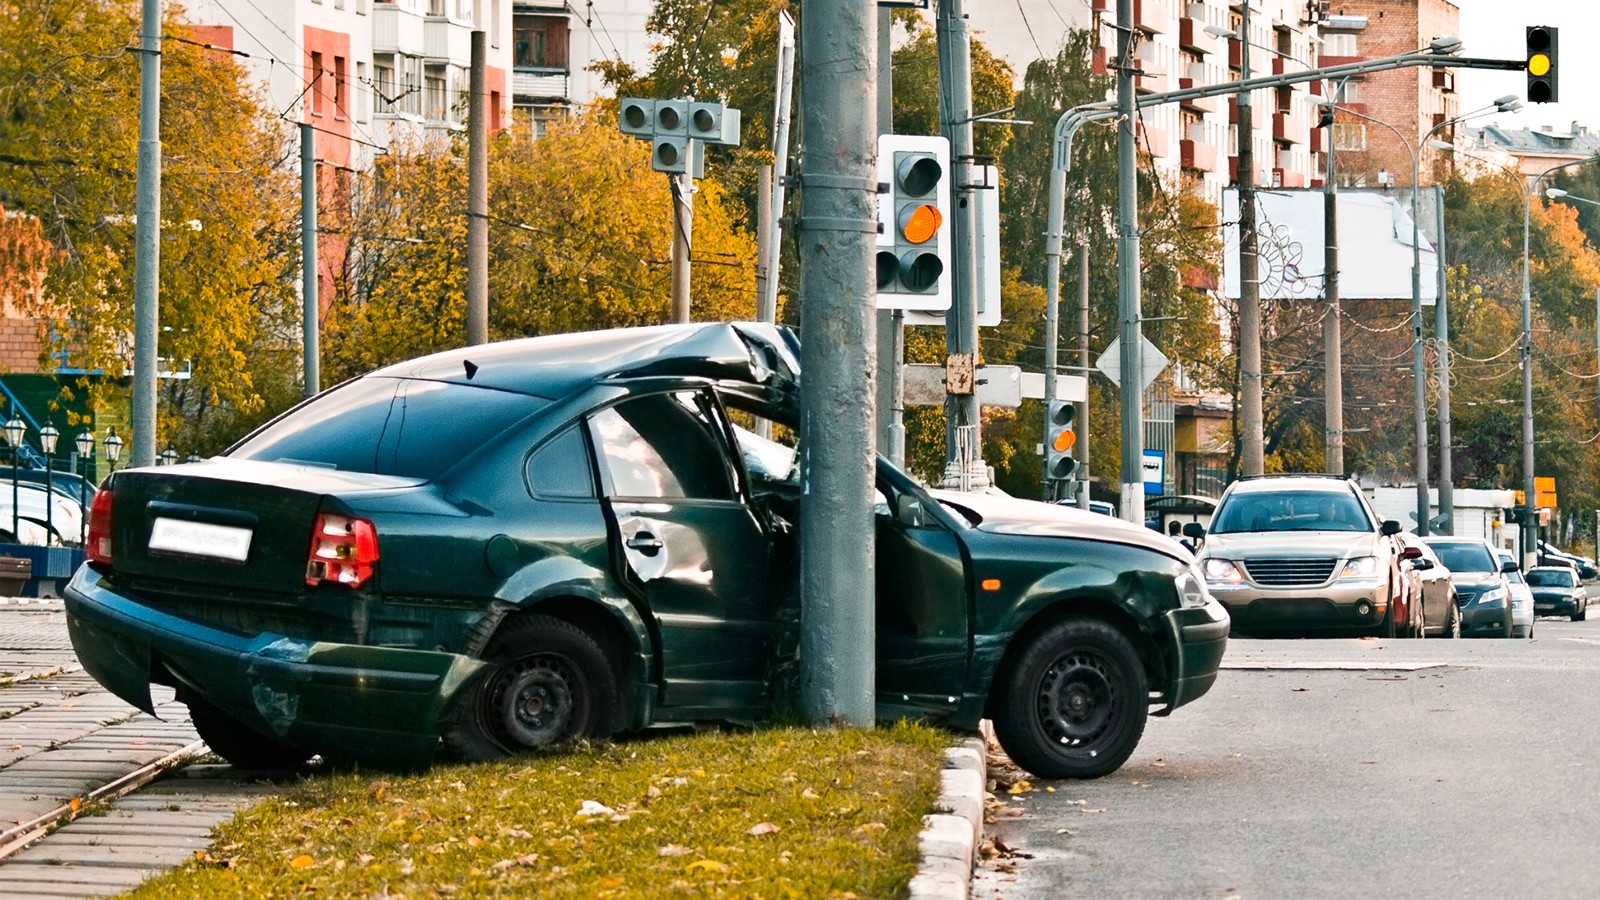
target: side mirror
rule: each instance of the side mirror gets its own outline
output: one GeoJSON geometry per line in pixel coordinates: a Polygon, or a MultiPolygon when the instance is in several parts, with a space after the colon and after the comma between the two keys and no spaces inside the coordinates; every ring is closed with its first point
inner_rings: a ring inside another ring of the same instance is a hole
{"type": "Polygon", "coordinates": [[[925,511],[919,498],[909,494],[900,494],[896,499],[896,520],[902,525],[908,527],[920,527],[925,525],[925,511]]]}
{"type": "Polygon", "coordinates": [[[1191,522],[1185,524],[1182,528],[1182,534],[1186,537],[1195,540],[1200,540],[1204,538],[1205,534],[1205,529],[1199,522],[1191,522]]]}
{"type": "Polygon", "coordinates": [[[1419,557],[1410,558],[1410,562],[1411,566],[1414,571],[1425,571],[1433,568],[1433,562],[1425,558],[1419,557]]]}
{"type": "Polygon", "coordinates": [[[1520,570],[1519,564],[1513,560],[1506,560],[1501,562],[1500,571],[1503,573],[1515,572],[1520,570]]]}
{"type": "Polygon", "coordinates": [[[1418,560],[1422,555],[1421,549],[1417,547],[1405,547],[1401,553],[1401,558],[1408,560],[1418,560]]]}
{"type": "Polygon", "coordinates": [[[1381,527],[1381,535],[1390,536],[1400,533],[1402,530],[1401,524],[1396,520],[1383,520],[1381,527]]]}

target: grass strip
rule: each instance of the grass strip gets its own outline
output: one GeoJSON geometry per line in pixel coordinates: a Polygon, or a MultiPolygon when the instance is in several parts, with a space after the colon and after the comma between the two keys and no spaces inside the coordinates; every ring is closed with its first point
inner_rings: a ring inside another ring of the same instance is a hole
{"type": "Polygon", "coordinates": [[[254,806],[219,828],[214,846],[183,867],[144,883],[135,898],[250,897],[645,897],[706,896],[790,898],[902,896],[918,865],[917,832],[938,795],[942,750],[952,742],[948,732],[898,724],[877,731],[777,728],[747,733],[711,733],[587,746],[564,752],[489,764],[444,766],[415,777],[356,773],[311,777],[254,806]]]}

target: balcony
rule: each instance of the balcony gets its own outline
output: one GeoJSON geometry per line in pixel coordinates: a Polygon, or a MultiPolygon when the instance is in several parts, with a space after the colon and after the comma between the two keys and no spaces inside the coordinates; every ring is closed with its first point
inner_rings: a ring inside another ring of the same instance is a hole
{"type": "Polygon", "coordinates": [[[563,69],[533,68],[520,68],[513,71],[512,84],[513,96],[516,101],[569,101],[569,73],[563,69]]]}
{"type": "Polygon", "coordinates": [[[1181,49],[1202,54],[1212,54],[1218,52],[1217,38],[1203,31],[1207,23],[1202,20],[1183,15],[1178,21],[1178,44],[1181,49]]]}
{"type": "Polygon", "coordinates": [[[1281,143],[1304,144],[1308,143],[1310,127],[1306,121],[1288,113],[1276,111],[1273,115],[1273,139],[1281,143]]]}
{"type": "Polygon", "coordinates": [[[1290,188],[1303,188],[1307,186],[1307,176],[1301,172],[1280,168],[1273,168],[1272,173],[1273,185],[1277,187],[1290,188]]]}
{"type": "MultiPolygon", "coordinates": [[[[1215,98],[1210,96],[1205,98],[1193,98],[1180,101],[1180,108],[1186,111],[1202,114],[1216,112],[1215,98]]],[[[1178,90],[1186,90],[1202,85],[1197,78],[1183,77],[1178,79],[1178,90]]]]}
{"type": "Polygon", "coordinates": [[[1134,26],[1147,33],[1163,33],[1170,30],[1171,11],[1168,0],[1133,0],[1134,26]]]}
{"type": "Polygon", "coordinates": [[[1154,61],[1136,58],[1136,66],[1143,74],[1136,75],[1134,79],[1135,89],[1140,92],[1167,92],[1168,78],[1167,73],[1157,70],[1157,65],[1154,61]]]}
{"type": "Polygon", "coordinates": [[[1312,126],[1309,131],[1309,150],[1313,153],[1319,153],[1323,151],[1326,141],[1324,136],[1326,131],[1322,128],[1312,126]]]}
{"type": "Polygon", "coordinates": [[[1183,168],[1207,172],[1213,171],[1216,167],[1217,153],[1216,148],[1206,143],[1190,139],[1180,140],[1180,164],[1183,168]]]}
{"type": "Polygon", "coordinates": [[[1090,67],[1095,75],[1105,75],[1109,72],[1108,57],[1108,50],[1103,46],[1099,46],[1094,49],[1090,67]]]}
{"type": "Polygon", "coordinates": [[[421,55],[424,49],[424,20],[422,16],[391,3],[381,3],[373,5],[373,52],[378,53],[390,53],[408,55],[421,55]]]}
{"type": "Polygon", "coordinates": [[[471,28],[441,16],[428,16],[425,21],[423,57],[426,63],[435,65],[452,64],[469,68],[471,61],[470,43],[471,37],[471,28]]]}
{"type": "Polygon", "coordinates": [[[1140,140],[1145,150],[1155,157],[1166,157],[1170,156],[1167,132],[1144,122],[1139,128],[1139,134],[1140,140]]]}
{"type": "Polygon", "coordinates": [[[1328,67],[1351,64],[1365,61],[1367,57],[1358,55],[1354,56],[1339,56],[1324,54],[1319,56],[1318,63],[1319,67],[1328,67]]]}
{"type": "Polygon", "coordinates": [[[1433,69],[1432,78],[1433,87],[1440,90],[1445,93],[1454,93],[1456,89],[1455,86],[1455,72],[1445,69],[1433,69]]]}

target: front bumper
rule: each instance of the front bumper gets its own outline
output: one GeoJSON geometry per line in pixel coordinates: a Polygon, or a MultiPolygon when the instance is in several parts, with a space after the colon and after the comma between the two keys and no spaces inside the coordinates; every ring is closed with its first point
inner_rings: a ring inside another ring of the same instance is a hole
{"type": "Polygon", "coordinates": [[[1383,623],[1389,604],[1386,582],[1376,581],[1351,581],[1310,588],[1271,588],[1250,584],[1235,585],[1208,583],[1206,588],[1226,609],[1236,628],[1242,630],[1322,630],[1375,627],[1383,623]]]}
{"type": "Polygon", "coordinates": [[[1512,614],[1509,600],[1504,600],[1486,604],[1474,600],[1461,605],[1461,626],[1463,636],[1502,637],[1506,632],[1506,625],[1512,614]]]}
{"type": "Polygon", "coordinates": [[[1204,695],[1215,682],[1226,647],[1231,624],[1229,616],[1223,605],[1213,599],[1202,607],[1182,607],[1165,613],[1166,626],[1172,638],[1173,658],[1167,686],[1168,704],[1154,714],[1163,715],[1204,695]]]}
{"type": "Polygon", "coordinates": [[[1536,615],[1573,615],[1579,611],[1579,604],[1576,599],[1570,598],[1563,599],[1545,598],[1536,597],[1534,603],[1534,611],[1536,615]]]}
{"type": "Polygon", "coordinates": [[[412,768],[429,764],[449,709],[485,664],[451,653],[308,641],[267,633],[242,635],[201,625],[151,608],[108,587],[102,576],[84,565],[63,591],[69,632],[74,649],[87,672],[116,696],[153,715],[149,684],[161,682],[198,695],[255,730],[310,753],[335,753],[385,767],[412,768]]]}

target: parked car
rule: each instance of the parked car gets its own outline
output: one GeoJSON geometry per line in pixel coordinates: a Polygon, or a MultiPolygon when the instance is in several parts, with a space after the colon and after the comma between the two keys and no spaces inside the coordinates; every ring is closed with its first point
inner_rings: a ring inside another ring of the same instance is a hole
{"type": "Polygon", "coordinates": [[[1461,634],[1461,621],[1456,592],[1448,569],[1444,567],[1430,546],[1418,536],[1409,532],[1403,532],[1398,536],[1402,543],[1402,570],[1411,586],[1410,605],[1415,612],[1416,631],[1413,636],[1426,637],[1459,638],[1461,634]]]}
{"type": "Polygon", "coordinates": [[[1595,561],[1587,557],[1562,551],[1542,540],[1537,543],[1539,565],[1567,565],[1578,571],[1580,580],[1591,581],[1597,578],[1595,561]]]}
{"type": "Polygon", "coordinates": [[[1533,596],[1534,610],[1538,615],[1567,615],[1572,622],[1586,620],[1587,601],[1586,590],[1579,581],[1574,570],[1565,566],[1535,566],[1527,571],[1526,579],[1533,596]]]}
{"type": "Polygon", "coordinates": [[[1509,586],[1512,608],[1513,636],[1532,639],[1535,616],[1535,605],[1532,593],[1513,554],[1502,549],[1496,552],[1502,563],[1502,568],[1507,561],[1514,567],[1504,572],[1509,586]]]}
{"type": "MultiPolygon", "coordinates": [[[[211,749],[242,766],[292,766],[317,753],[385,766],[425,766],[442,746],[455,758],[486,759],[673,722],[766,720],[795,679],[799,612],[797,527],[804,514],[797,448],[759,438],[735,423],[798,422],[799,345],[792,332],[769,325],[710,323],[543,337],[454,350],[384,368],[318,394],[207,462],[115,472],[92,507],[89,560],[64,591],[71,638],[86,671],[123,699],[149,712],[151,682],[173,686],[211,749]]],[[[1041,777],[1096,777],[1116,769],[1134,749],[1152,707],[1161,716],[1204,695],[1217,676],[1229,625],[1187,552],[1163,536],[1095,514],[997,495],[932,493],[880,457],[875,478],[880,507],[861,513],[876,529],[876,699],[880,719],[915,718],[968,732],[987,716],[1013,759],[1041,777]]]]}
{"type": "Polygon", "coordinates": [[[1393,637],[1409,627],[1410,616],[1400,568],[1399,522],[1380,520],[1356,485],[1347,479],[1328,476],[1286,475],[1237,480],[1224,491],[1207,532],[1190,523],[1184,533],[1204,533],[1199,558],[1210,590],[1224,606],[1241,632],[1307,632],[1360,629],[1393,637]]]}
{"type": "Polygon", "coordinates": [[[12,542],[13,507],[19,527],[20,543],[36,543],[40,545],[78,544],[82,538],[84,527],[82,507],[76,499],[68,497],[59,492],[47,492],[44,486],[18,482],[14,494],[9,485],[0,486],[0,541],[12,542]],[[21,527],[23,522],[32,523],[37,529],[21,527]]]}
{"type": "Polygon", "coordinates": [[[1423,538],[1449,571],[1459,599],[1463,636],[1512,637],[1514,629],[1509,584],[1506,573],[1517,569],[1515,562],[1503,562],[1494,547],[1486,540],[1480,538],[1430,537],[1423,538]]]}

